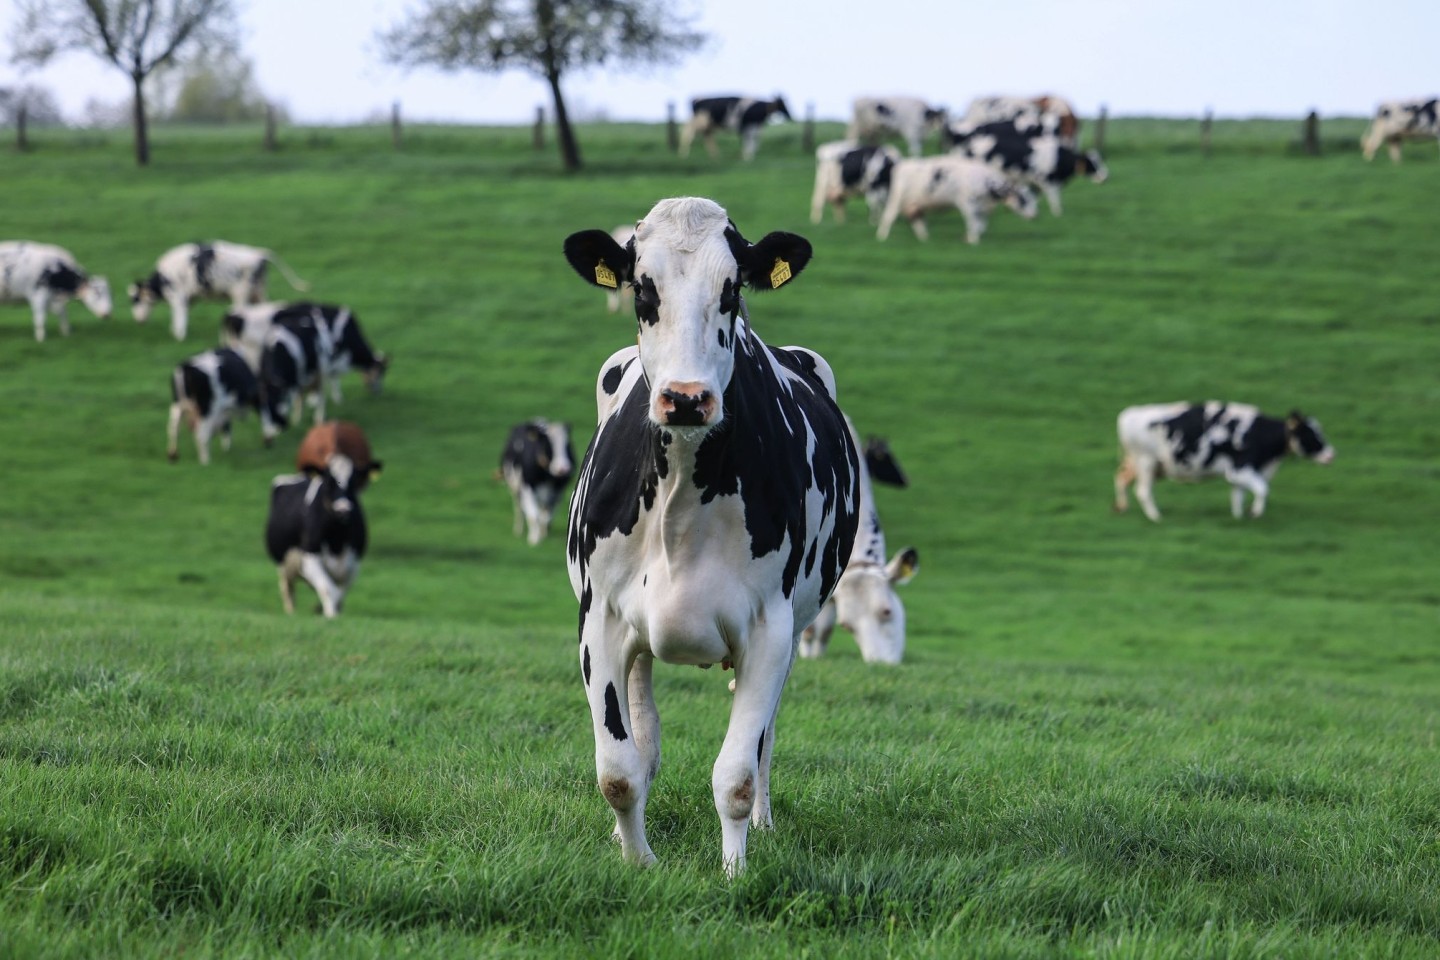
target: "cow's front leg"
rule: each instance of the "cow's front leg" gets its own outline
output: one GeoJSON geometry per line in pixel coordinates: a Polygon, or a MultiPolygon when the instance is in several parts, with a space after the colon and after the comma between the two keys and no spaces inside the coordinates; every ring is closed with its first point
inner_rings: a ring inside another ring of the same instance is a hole
{"type": "Polygon", "coordinates": [[[32,311],[34,335],[37,342],[44,342],[46,334],[46,324],[48,309],[48,293],[42,290],[32,295],[29,299],[32,311]]]}
{"type": "Polygon", "coordinates": [[[1231,498],[1232,515],[1236,519],[1242,519],[1244,512],[1244,495],[1247,490],[1253,497],[1250,511],[1251,517],[1258,518],[1263,515],[1268,493],[1268,482],[1259,472],[1248,467],[1228,471],[1226,478],[1232,485],[1231,498]]]}
{"type": "Polygon", "coordinates": [[[712,788],[722,830],[722,854],[726,875],[733,877],[744,871],[748,830],[752,816],[769,826],[768,763],[774,745],[770,741],[780,697],[792,663],[794,647],[793,612],[787,603],[771,602],[754,625],[744,649],[735,652],[735,692],[727,734],[713,770],[712,788]]]}
{"type": "Polygon", "coordinates": [[[179,342],[185,340],[188,332],[188,298],[181,296],[169,300],[172,314],[171,325],[172,337],[179,342]]]}
{"type": "Polygon", "coordinates": [[[68,317],[68,302],[63,300],[56,305],[55,311],[58,321],[59,330],[63,336],[68,337],[71,333],[71,326],[68,317]]]}
{"type": "Polygon", "coordinates": [[[920,210],[907,215],[913,232],[920,241],[928,241],[929,235],[924,210],[920,210]]]}
{"type": "Polygon", "coordinates": [[[645,837],[644,814],[650,784],[651,762],[641,750],[640,738],[653,739],[655,761],[658,765],[658,721],[637,730],[630,700],[632,682],[643,687],[647,706],[637,703],[642,720],[654,707],[649,690],[648,663],[643,678],[629,678],[636,661],[628,628],[600,600],[599,608],[589,610],[581,626],[580,649],[581,672],[592,717],[597,785],[615,815],[615,827],[625,860],[646,867],[657,860],[645,837]]]}
{"type": "Polygon", "coordinates": [[[178,459],[178,439],[179,425],[183,415],[183,405],[179,400],[171,404],[167,424],[167,446],[166,451],[168,460],[175,463],[178,459]]]}
{"type": "Polygon", "coordinates": [[[1161,515],[1155,503],[1153,496],[1153,486],[1156,474],[1156,465],[1154,461],[1146,458],[1139,458],[1134,462],[1135,480],[1134,488],[1136,497],[1146,517],[1153,522],[1159,522],[1161,515]]]}
{"type": "Polygon", "coordinates": [[[977,246],[988,226],[988,213],[974,204],[956,204],[966,222],[966,243],[977,246]]]}
{"type": "Polygon", "coordinates": [[[194,436],[197,452],[197,458],[202,465],[208,465],[210,461],[209,444],[215,430],[215,423],[212,417],[205,417],[197,421],[194,425],[194,436]]]}
{"type": "Polygon", "coordinates": [[[1057,217],[1061,216],[1062,211],[1060,187],[1056,184],[1048,182],[1041,183],[1042,192],[1044,195],[1048,206],[1052,214],[1057,217]]]}
{"type": "Polygon", "coordinates": [[[344,589],[333,580],[319,555],[307,552],[303,554],[299,567],[299,574],[316,592],[320,601],[323,615],[328,619],[337,617],[344,595],[344,589]]]}

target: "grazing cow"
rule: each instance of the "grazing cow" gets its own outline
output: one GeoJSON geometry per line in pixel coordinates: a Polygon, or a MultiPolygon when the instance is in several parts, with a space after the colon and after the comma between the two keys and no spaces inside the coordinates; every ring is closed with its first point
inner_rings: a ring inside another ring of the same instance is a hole
{"type": "Polygon", "coordinates": [[[1133,481],[1136,495],[1147,518],[1158,523],[1160,516],[1151,492],[1156,477],[1194,480],[1221,475],[1231,484],[1232,516],[1242,518],[1246,491],[1252,495],[1251,516],[1259,518],[1264,512],[1270,481],[1285,456],[1292,452],[1321,464],[1331,463],[1335,454],[1315,420],[1293,410],[1285,420],[1263,415],[1255,406],[1211,400],[1203,405],[1183,402],[1134,406],[1121,410],[1116,423],[1122,458],[1115,477],[1115,511],[1128,510],[1127,488],[1133,481]]]}
{"type": "Polygon", "coordinates": [[[517,425],[511,430],[500,459],[500,474],[511,492],[514,505],[514,533],[517,537],[528,530],[527,540],[532,546],[540,543],[548,534],[555,506],[574,469],[574,455],[568,424],[537,418],[517,425]]]}
{"type": "Polygon", "coordinates": [[[236,351],[223,347],[203,352],[184,361],[174,368],[171,379],[172,397],[167,426],[167,457],[172,462],[178,461],[178,431],[181,418],[185,419],[194,436],[199,463],[209,464],[209,441],[217,432],[221,433],[223,450],[229,451],[231,443],[231,422],[235,414],[259,407],[259,392],[256,376],[246,360],[236,351]]]}
{"type": "Polygon", "coordinates": [[[885,241],[896,218],[902,214],[908,219],[916,236],[923,241],[929,236],[925,220],[926,211],[955,206],[965,217],[967,243],[978,244],[987,227],[990,213],[998,203],[1003,203],[1025,219],[1033,219],[1037,209],[1035,194],[1025,185],[1017,183],[979,161],[956,155],[941,155],[932,157],[905,158],[896,163],[891,176],[890,192],[877,229],[877,238],[885,241]]]}
{"type": "Polygon", "coordinates": [[[783,98],[778,96],[773,100],[761,100],[747,97],[727,96],[722,97],[699,98],[692,101],[692,116],[681,133],[680,156],[687,156],[694,138],[697,134],[703,136],[707,149],[713,158],[718,155],[713,133],[719,128],[738,132],[742,142],[742,159],[753,160],[758,144],[759,131],[773,114],[788,120],[792,119],[783,98]]]}
{"type": "Polygon", "coordinates": [[[295,467],[302,472],[316,473],[323,471],[331,456],[337,453],[345,455],[355,467],[357,491],[363,491],[372,480],[381,475],[383,463],[374,458],[367,436],[357,424],[347,421],[330,421],[313,426],[306,434],[297,450],[295,467]]]}
{"type": "Polygon", "coordinates": [[[53,312],[58,318],[61,335],[68,336],[71,331],[67,310],[69,299],[77,298],[100,319],[109,319],[112,311],[111,293],[105,277],[87,275],[70,252],[58,246],[27,241],[2,241],[0,245],[0,301],[29,301],[32,311],[35,338],[39,343],[45,340],[47,314],[53,312]]]}
{"type": "Polygon", "coordinates": [[[287,265],[269,250],[216,240],[210,243],[187,243],[171,249],[159,258],[151,275],[130,285],[128,291],[134,318],[138,324],[147,321],[154,304],[162,300],[169,304],[171,311],[171,331],[176,340],[184,340],[187,334],[189,304],[196,299],[229,299],[233,308],[265,301],[266,272],[271,261],[279,266],[291,286],[300,291],[309,287],[291,272],[287,265]]]}
{"type": "MultiPolygon", "coordinates": [[[[912,547],[902,548],[887,563],[885,537],[876,511],[871,480],[905,486],[905,478],[884,441],[874,440],[866,445],[861,467],[859,533],[836,590],[801,637],[799,655],[815,659],[825,652],[836,623],[853,632],[865,663],[899,664],[903,656],[906,638],[905,608],[894,587],[906,583],[918,572],[918,552],[912,547]]],[[[852,440],[858,445],[860,440],[851,423],[852,440]]]]}
{"type": "Polygon", "coordinates": [[[1400,162],[1402,154],[1402,142],[1407,139],[1435,139],[1440,143],[1440,100],[1431,98],[1403,101],[1391,101],[1380,104],[1372,121],[1361,141],[1364,156],[1367,161],[1372,160],[1382,143],[1386,145],[1392,162],[1400,162]]]}
{"type": "Polygon", "coordinates": [[[1108,170],[1097,150],[1077,151],[1062,139],[1035,126],[1018,126],[1009,120],[979,125],[952,142],[951,152],[981,161],[1015,181],[1034,185],[1041,190],[1053,215],[1061,215],[1060,188],[1077,175],[1084,175],[1097,184],[1108,180],[1108,170]]]}
{"type": "Polygon", "coordinates": [[[887,135],[895,135],[904,139],[911,157],[923,154],[923,139],[927,133],[942,128],[948,117],[944,109],[931,107],[920,98],[910,97],[857,97],[852,103],[852,117],[846,133],[847,139],[868,143],[875,142],[887,135]]]}
{"type": "Polygon", "coordinates": [[[244,354],[258,370],[262,367],[266,345],[276,343],[275,327],[288,328],[300,338],[309,338],[312,330],[316,355],[310,381],[291,388],[305,387],[317,404],[317,419],[324,417],[323,397],[326,393],[334,403],[342,402],[340,377],[352,368],[362,371],[364,383],[373,395],[381,392],[390,361],[385,353],[374,350],[361,328],[358,317],[346,306],[306,302],[271,302],[235,308],[222,319],[222,338],[228,345],[244,354]]]}
{"type": "MultiPolygon", "coordinates": [[[[612,313],[619,312],[623,304],[633,302],[633,292],[627,284],[617,289],[606,289],[607,310],[612,313]]],[[[634,234],[635,228],[634,223],[620,224],[611,231],[611,235],[621,247],[627,246],[634,234]]]]}
{"type": "Polygon", "coordinates": [[[890,189],[892,170],[901,157],[899,151],[889,146],[866,146],[847,140],[824,144],[816,149],[816,174],[811,206],[811,222],[817,224],[821,222],[825,205],[830,204],[837,222],[844,222],[845,201],[852,196],[864,196],[873,221],[884,207],[890,189]]]}
{"type": "Polygon", "coordinates": [[[745,240],[720,206],[703,198],[661,200],[638,224],[633,244],[623,249],[602,229],[573,234],[565,243],[566,258],[583,279],[608,288],[621,281],[635,286],[639,344],[617,352],[602,367],[597,383],[599,425],[583,463],[571,503],[567,554],[571,583],[579,602],[579,661],[593,720],[598,788],[613,809],[624,858],[643,865],[655,861],[643,828],[646,801],[659,764],[659,720],[652,689],[652,663],[734,666],[736,686],[729,726],[713,771],[713,795],[721,823],[724,868],[732,876],[744,869],[748,825],[771,826],[769,778],[777,708],[802,633],[835,587],[856,537],[860,494],[858,454],[835,400],[834,376],[821,356],[800,347],[767,347],[751,328],[740,286],[761,290],[778,288],[800,273],[812,255],[808,240],[778,231],[753,244],[745,240]]]}
{"type": "Polygon", "coordinates": [[[1020,126],[1040,126],[1047,132],[1055,134],[1070,146],[1075,146],[1080,123],[1072,104],[1063,98],[1051,95],[1041,95],[1034,97],[1000,96],[978,97],[971,101],[962,117],[953,129],[966,130],[992,122],[1013,122],[1020,126]]]}
{"type": "Polygon", "coordinates": [[[321,611],[327,619],[338,616],[368,546],[367,528],[359,497],[360,473],[346,454],[334,452],[321,470],[309,470],[305,474],[277,476],[273,481],[266,533],[267,553],[276,564],[283,609],[288,614],[294,614],[293,584],[298,577],[310,585],[319,596],[321,611]]]}

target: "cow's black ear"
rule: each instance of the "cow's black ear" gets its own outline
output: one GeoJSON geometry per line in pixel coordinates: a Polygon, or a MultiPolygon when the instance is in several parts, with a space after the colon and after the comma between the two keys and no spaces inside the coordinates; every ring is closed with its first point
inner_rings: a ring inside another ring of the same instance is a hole
{"type": "Polygon", "coordinates": [[[585,280],[595,286],[615,290],[632,279],[634,262],[633,247],[622,247],[606,230],[592,229],[571,234],[564,242],[564,253],[572,268],[585,280]]]}
{"type": "Polygon", "coordinates": [[[813,251],[810,242],[799,235],[777,231],[768,234],[758,242],[748,246],[737,258],[740,263],[742,280],[753,290],[768,290],[777,288],[797,277],[811,259],[813,251]]]}

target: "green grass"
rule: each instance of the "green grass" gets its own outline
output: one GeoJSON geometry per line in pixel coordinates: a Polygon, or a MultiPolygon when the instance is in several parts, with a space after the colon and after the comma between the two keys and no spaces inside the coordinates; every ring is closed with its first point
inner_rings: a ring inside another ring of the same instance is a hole
{"type": "Polygon", "coordinates": [[[270,477],[288,469],[296,435],[265,451],[252,418],[208,469],[162,454],[169,366],[210,344],[221,306],[197,305],[186,345],[170,340],[165,310],[145,326],[73,312],[74,336],[35,345],[24,305],[0,308],[0,956],[560,956],[1433,957],[1440,948],[1440,779],[1435,762],[1440,712],[1440,465],[1440,303],[1435,296],[1435,151],[1409,147],[1404,165],[1359,159],[1360,121],[1326,120],[1323,157],[1300,156],[1297,121],[1217,121],[1208,158],[1194,122],[1114,118],[1106,134],[1112,182],[1068,187],[1065,217],[1023,222],[1001,210],[979,248],[966,247],[959,215],[932,217],[929,245],[900,228],[881,245],[855,205],[847,225],[807,223],[811,169],[797,125],[768,129],[754,164],[670,156],[659,125],[582,127],[587,172],[569,178],[524,129],[412,128],[398,153],[384,128],[286,131],[276,154],[261,153],[259,130],[157,130],[153,168],[136,170],[124,134],[41,133],[31,154],[0,153],[7,235],[62,243],[121,290],[171,244],[211,236],[272,246],[326,299],[349,303],[394,364],[381,398],[350,384],[338,414],[362,422],[388,469],[367,495],[373,546],[341,622],[284,617],[261,541],[270,477]],[[559,244],[573,229],[615,226],[676,193],[715,197],[751,239],[776,228],[810,236],[817,256],[798,283],[750,303],[761,336],[821,350],[861,431],[887,435],[913,486],[876,493],[892,546],[917,545],[923,570],[904,591],[912,636],[903,667],[868,668],[843,634],[823,661],[798,663],[784,700],[774,771],[777,830],[751,836],[749,873],[725,882],[708,779],[729,706],[721,671],[657,669],[665,757],[647,817],[659,866],[643,872],[622,864],[593,777],[593,743],[574,652],[574,608],[558,536],[533,549],[511,536],[509,496],[491,477],[507,427],[533,414],[569,418],[588,441],[598,364],[633,334],[564,263],[559,244]],[[1163,524],[1110,514],[1115,412],[1128,403],[1215,397],[1317,415],[1339,452],[1334,466],[1286,465],[1261,522],[1233,522],[1224,485],[1158,485],[1163,524]]]}

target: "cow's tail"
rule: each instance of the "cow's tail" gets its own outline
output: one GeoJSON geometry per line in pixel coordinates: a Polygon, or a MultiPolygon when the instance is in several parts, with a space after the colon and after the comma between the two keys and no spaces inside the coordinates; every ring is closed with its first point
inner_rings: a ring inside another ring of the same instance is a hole
{"type": "Polygon", "coordinates": [[[308,283],[298,277],[288,265],[272,251],[269,250],[267,258],[279,268],[292,288],[301,292],[307,292],[310,288],[308,283]]]}

